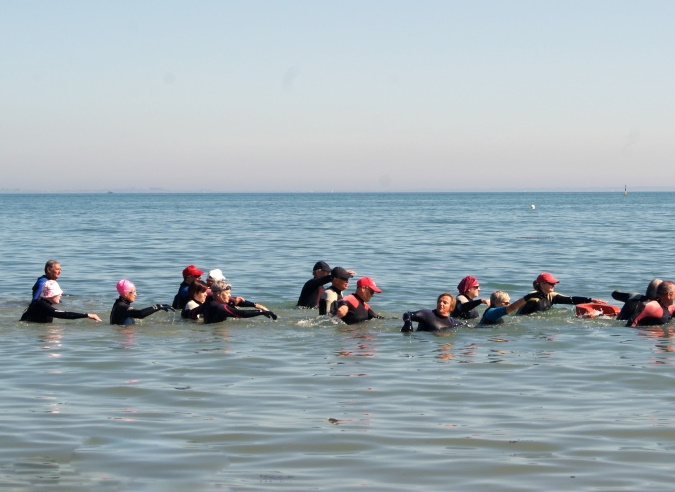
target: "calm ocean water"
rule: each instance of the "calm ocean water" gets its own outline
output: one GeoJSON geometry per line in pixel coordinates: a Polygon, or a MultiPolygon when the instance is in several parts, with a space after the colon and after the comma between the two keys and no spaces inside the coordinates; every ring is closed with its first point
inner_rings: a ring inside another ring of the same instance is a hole
{"type": "Polygon", "coordinates": [[[507,491],[573,490],[623,491],[672,490],[675,441],[675,354],[671,337],[627,328],[613,319],[579,319],[568,306],[530,317],[512,317],[495,329],[464,327],[445,335],[400,333],[402,311],[434,307],[439,292],[453,292],[463,275],[478,276],[484,297],[497,288],[508,290],[514,299],[529,291],[538,272],[550,271],[561,280],[559,292],[610,299],[612,289],[643,291],[653,277],[673,279],[671,237],[674,193],[609,193],[312,194],[216,194],[0,195],[0,266],[7,280],[0,287],[1,374],[0,490],[126,491],[399,490],[484,490],[507,491]],[[62,263],[63,308],[98,313],[106,321],[121,277],[137,283],[137,307],[173,300],[184,267],[192,263],[203,269],[222,268],[237,294],[265,305],[281,316],[276,323],[261,317],[203,326],[162,311],[127,329],[81,319],[36,325],[17,322],[30,297],[30,288],[51,257],[62,263]],[[389,318],[351,327],[293,306],[317,259],[373,277],[384,290],[370,304],[389,318]]]}

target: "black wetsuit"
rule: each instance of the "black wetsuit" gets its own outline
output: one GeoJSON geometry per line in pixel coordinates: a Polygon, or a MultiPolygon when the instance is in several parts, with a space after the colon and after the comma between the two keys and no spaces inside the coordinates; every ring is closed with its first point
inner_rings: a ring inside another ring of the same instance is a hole
{"type": "Polygon", "coordinates": [[[573,305],[592,302],[592,298],[575,296],[566,296],[553,291],[548,297],[542,292],[537,290],[530,293],[526,296],[528,299],[526,303],[517,311],[516,315],[525,315],[541,311],[546,311],[551,308],[553,304],[564,304],[573,305]]]}
{"type": "Polygon", "coordinates": [[[114,304],[110,314],[110,324],[119,325],[129,325],[135,323],[134,319],[142,319],[162,309],[158,304],[141,309],[132,308],[129,301],[121,297],[119,297],[114,304]]]}
{"type": "MultiPolygon", "coordinates": [[[[265,315],[272,312],[259,309],[245,310],[238,309],[232,301],[225,304],[219,302],[210,295],[201,306],[201,312],[205,324],[220,322],[225,321],[228,317],[239,318],[247,318],[265,315]]],[[[238,305],[245,307],[254,307],[255,303],[248,301],[243,301],[238,305]]]]}
{"type": "Polygon", "coordinates": [[[645,304],[651,300],[648,297],[642,294],[635,292],[628,292],[614,291],[611,295],[613,299],[625,303],[617,316],[616,320],[631,320],[643,309],[645,304]]]}
{"type": "Polygon", "coordinates": [[[320,300],[324,291],[323,285],[324,285],[332,281],[332,277],[330,274],[323,277],[313,278],[307,281],[302,288],[297,304],[298,307],[313,308],[318,308],[320,300]]]}
{"type": "Polygon", "coordinates": [[[456,298],[456,304],[454,309],[451,314],[451,317],[455,318],[466,319],[473,319],[479,317],[479,313],[475,308],[479,306],[482,302],[480,299],[470,300],[463,295],[458,295],[456,298]]]}
{"type": "Polygon", "coordinates": [[[401,331],[405,332],[412,331],[412,321],[418,322],[417,331],[438,331],[452,328],[463,325],[461,322],[449,316],[443,316],[439,315],[436,309],[432,310],[428,309],[424,309],[414,312],[407,312],[403,314],[404,325],[401,331]]]}
{"type": "Polygon", "coordinates": [[[88,317],[88,313],[81,313],[69,312],[56,309],[50,301],[44,298],[39,298],[38,300],[32,301],[26,310],[22,315],[20,320],[41,323],[53,323],[53,318],[68,319],[79,319],[88,317]]]}
{"type": "Polygon", "coordinates": [[[348,305],[348,311],[346,315],[340,319],[347,324],[353,324],[365,321],[374,318],[382,319],[383,317],[375,313],[366,302],[361,299],[356,293],[342,298],[338,303],[337,307],[339,308],[344,305],[348,305]]]}

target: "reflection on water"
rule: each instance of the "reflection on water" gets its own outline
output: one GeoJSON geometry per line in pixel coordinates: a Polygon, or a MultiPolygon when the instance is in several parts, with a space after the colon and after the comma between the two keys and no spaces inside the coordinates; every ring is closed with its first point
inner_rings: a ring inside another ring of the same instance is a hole
{"type": "Polygon", "coordinates": [[[367,331],[367,324],[359,324],[348,327],[339,329],[340,332],[345,334],[346,336],[342,338],[343,342],[346,346],[336,352],[336,356],[341,357],[355,356],[356,357],[376,357],[376,351],[377,333],[371,333],[367,331]]]}

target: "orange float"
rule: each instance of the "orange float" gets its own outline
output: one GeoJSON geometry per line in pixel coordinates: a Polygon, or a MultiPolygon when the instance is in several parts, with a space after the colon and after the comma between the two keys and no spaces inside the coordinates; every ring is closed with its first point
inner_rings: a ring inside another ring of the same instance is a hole
{"type": "Polygon", "coordinates": [[[605,303],[584,303],[576,305],[576,316],[587,318],[592,318],[600,316],[617,316],[620,311],[620,307],[605,303]]]}

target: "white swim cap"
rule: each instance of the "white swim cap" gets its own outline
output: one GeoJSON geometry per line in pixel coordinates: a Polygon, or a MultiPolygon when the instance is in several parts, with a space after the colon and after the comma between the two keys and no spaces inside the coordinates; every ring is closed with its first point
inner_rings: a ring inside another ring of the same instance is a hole
{"type": "Polygon", "coordinates": [[[54,280],[49,280],[44,283],[40,297],[49,298],[57,296],[62,294],[63,292],[58,283],[54,280]]]}

